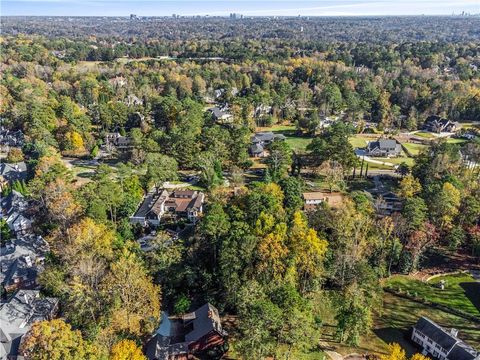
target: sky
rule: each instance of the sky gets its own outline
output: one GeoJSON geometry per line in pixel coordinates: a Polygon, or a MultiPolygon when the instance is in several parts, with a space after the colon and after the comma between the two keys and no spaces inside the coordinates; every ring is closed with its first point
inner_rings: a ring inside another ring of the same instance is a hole
{"type": "Polygon", "coordinates": [[[307,16],[355,16],[378,15],[450,15],[454,13],[459,14],[463,11],[473,14],[480,14],[480,0],[335,0],[234,0],[230,1],[210,0],[117,0],[0,0],[0,12],[1,16],[23,15],[44,16],[127,16],[132,13],[141,16],[168,16],[175,14],[188,16],[195,15],[227,16],[231,13],[238,13],[247,16],[294,16],[298,15],[307,16]]]}

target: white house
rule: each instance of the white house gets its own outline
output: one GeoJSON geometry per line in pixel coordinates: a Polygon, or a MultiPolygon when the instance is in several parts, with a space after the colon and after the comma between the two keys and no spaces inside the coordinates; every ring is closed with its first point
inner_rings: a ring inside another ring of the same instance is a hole
{"type": "Polygon", "coordinates": [[[452,328],[452,329],[448,331],[431,320],[425,317],[421,317],[413,327],[411,340],[423,348],[423,353],[434,357],[441,360],[480,360],[480,354],[474,349],[458,338],[458,330],[452,328]]]}

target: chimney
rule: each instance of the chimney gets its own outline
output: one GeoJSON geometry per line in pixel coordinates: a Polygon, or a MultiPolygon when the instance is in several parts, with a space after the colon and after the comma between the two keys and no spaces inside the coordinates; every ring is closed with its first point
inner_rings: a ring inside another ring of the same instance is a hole
{"type": "Polygon", "coordinates": [[[23,295],[25,303],[28,304],[29,304],[29,299],[27,293],[24,293],[23,295]]]}
{"type": "Polygon", "coordinates": [[[458,330],[454,328],[451,328],[450,333],[452,336],[457,337],[458,335],[458,330]]]}

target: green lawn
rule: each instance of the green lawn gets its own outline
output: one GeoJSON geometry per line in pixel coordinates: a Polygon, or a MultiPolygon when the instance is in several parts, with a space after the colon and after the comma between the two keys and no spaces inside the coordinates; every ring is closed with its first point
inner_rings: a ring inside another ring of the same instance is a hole
{"type": "Polygon", "coordinates": [[[438,303],[467,312],[480,317],[480,283],[475,281],[470,274],[459,274],[457,275],[449,275],[435,278],[427,283],[401,275],[391,277],[386,283],[386,285],[395,289],[401,288],[404,292],[408,291],[412,295],[417,294],[417,296],[438,303]],[[445,281],[445,289],[442,290],[435,286],[443,280],[445,281]]]}
{"type": "Polygon", "coordinates": [[[428,147],[428,146],[423,144],[409,143],[405,143],[401,144],[413,155],[417,155],[422,151],[428,147]]]}
{"type": "Polygon", "coordinates": [[[447,141],[447,143],[456,144],[461,144],[467,142],[467,140],[466,139],[450,138],[447,141]]]}
{"type": "Polygon", "coordinates": [[[419,137],[421,137],[427,139],[432,139],[436,137],[435,135],[429,132],[421,131],[419,131],[415,133],[412,135],[419,137]]]}
{"type": "Polygon", "coordinates": [[[352,136],[354,137],[350,137],[349,140],[351,144],[354,148],[365,148],[367,145],[367,141],[365,138],[357,136],[352,136]]]}
{"type": "Polygon", "coordinates": [[[404,162],[410,167],[414,165],[414,160],[415,159],[404,156],[396,158],[372,158],[372,159],[384,162],[391,163],[396,165],[400,164],[404,162]]]}
{"type": "Polygon", "coordinates": [[[306,150],[307,146],[309,145],[312,140],[312,138],[308,138],[295,136],[291,136],[285,135],[286,137],[286,141],[294,151],[299,152],[307,151],[306,150]]]}
{"type": "Polygon", "coordinates": [[[299,152],[304,152],[312,140],[312,137],[299,136],[296,131],[296,127],[293,125],[276,125],[267,128],[261,127],[263,128],[257,128],[257,131],[271,131],[275,133],[281,133],[286,137],[286,141],[294,151],[299,152]]]}

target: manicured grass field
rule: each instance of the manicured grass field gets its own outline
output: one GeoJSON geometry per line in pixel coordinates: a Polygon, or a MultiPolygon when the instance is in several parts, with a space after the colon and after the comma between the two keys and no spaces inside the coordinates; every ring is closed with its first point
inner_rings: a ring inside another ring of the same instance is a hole
{"type": "Polygon", "coordinates": [[[400,275],[391,277],[385,284],[395,290],[400,288],[404,292],[408,291],[411,294],[441,304],[467,312],[480,317],[480,282],[476,282],[470,274],[459,274],[457,275],[449,275],[435,278],[427,283],[405,276],[400,275]],[[437,286],[442,280],[445,281],[445,289],[441,290],[437,286]]]}
{"type": "Polygon", "coordinates": [[[269,128],[258,128],[257,131],[271,131],[275,133],[279,133],[284,135],[286,137],[286,141],[295,152],[305,152],[308,145],[312,141],[311,137],[300,136],[296,133],[296,129],[294,125],[275,125],[269,128]]]}
{"type": "Polygon", "coordinates": [[[287,137],[286,141],[294,151],[298,152],[302,152],[306,151],[307,146],[309,145],[312,140],[311,138],[300,137],[284,135],[287,137]]]}
{"type": "Polygon", "coordinates": [[[428,146],[423,144],[409,143],[405,143],[401,144],[413,155],[417,155],[422,151],[428,147],[428,146]]]}
{"type": "Polygon", "coordinates": [[[367,145],[367,140],[364,138],[357,136],[353,136],[349,138],[349,140],[351,144],[354,148],[365,148],[367,145]]]}
{"type": "Polygon", "coordinates": [[[467,142],[467,140],[466,139],[450,138],[447,141],[447,143],[456,144],[461,144],[467,142]]]}
{"type": "Polygon", "coordinates": [[[421,137],[427,139],[432,139],[436,137],[435,135],[429,132],[422,131],[418,131],[413,134],[415,136],[421,137]]]}

